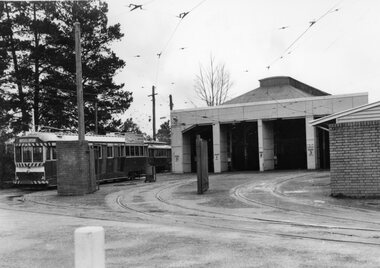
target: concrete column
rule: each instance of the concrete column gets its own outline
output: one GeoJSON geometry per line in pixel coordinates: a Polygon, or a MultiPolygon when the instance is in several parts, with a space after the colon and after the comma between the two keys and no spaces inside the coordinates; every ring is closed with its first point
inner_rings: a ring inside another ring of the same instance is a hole
{"type": "Polygon", "coordinates": [[[258,128],[259,150],[259,159],[260,171],[271,170],[275,169],[274,168],[274,142],[273,127],[273,123],[269,121],[267,122],[260,120],[258,120],[258,128]]]}
{"type": "Polygon", "coordinates": [[[223,172],[228,171],[228,148],[229,144],[227,142],[227,137],[229,129],[228,128],[226,125],[222,125],[220,128],[220,153],[221,167],[221,171],[223,172]]]}
{"type": "Polygon", "coordinates": [[[263,128],[263,123],[261,119],[259,119],[257,123],[258,131],[258,138],[259,156],[259,167],[261,172],[265,170],[264,167],[264,145],[263,128]]]}
{"type": "Polygon", "coordinates": [[[215,123],[212,127],[213,137],[213,149],[214,157],[213,155],[214,168],[214,172],[216,173],[220,173],[221,171],[221,148],[220,143],[221,139],[220,130],[220,125],[219,123],[215,123]]]}
{"type": "Polygon", "coordinates": [[[191,172],[191,156],[192,158],[191,151],[191,142],[190,135],[187,133],[182,133],[182,142],[183,150],[182,148],[183,158],[182,162],[183,168],[183,172],[191,172]]]}
{"type": "Polygon", "coordinates": [[[180,127],[174,126],[172,128],[171,147],[172,145],[172,172],[175,173],[182,173],[184,172],[183,167],[183,135],[180,127]]]}
{"type": "Polygon", "coordinates": [[[310,126],[308,122],[314,119],[314,117],[312,116],[307,116],[305,117],[306,137],[306,142],[307,162],[307,169],[316,169],[317,160],[316,145],[317,147],[316,136],[316,131],[314,127],[310,126]]]}

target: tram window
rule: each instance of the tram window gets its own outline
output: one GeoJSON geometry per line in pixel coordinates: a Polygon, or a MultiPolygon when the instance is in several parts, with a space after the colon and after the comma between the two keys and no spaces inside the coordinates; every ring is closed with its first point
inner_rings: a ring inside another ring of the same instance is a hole
{"type": "Polygon", "coordinates": [[[46,159],[47,161],[51,160],[51,150],[52,152],[51,147],[47,147],[46,154],[46,159]]]}
{"type": "Polygon", "coordinates": [[[135,156],[135,147],[133,146],[130,147],[131,151],[131,156],[135,156]]]}
{"type": "Polygon", "coordinates": [[[18,162],[22,162],[21,155],[21,147],[17,146],[16,148],[15,146],[15,161],[18,162]]]}
{"type": "Polygon", "coordinates": [[[120,153],[119,155],[119,148],[120,150],[119,146],[114,146],[114,157],[119,157],[120,153]]]}
{"type": "Polygon", "coordinates": [[[55,146],[51,148],[52,152],[52,160],[56,160],[57,159],[57,155],[56,148],[55,146]]]}
{"type": "Polygon", "coordinates": [[[113,158],[113,146],[107,146],[107,158],[113,158]]]}
{"type": "Polygon", "coordinates": [[[130,156],[131,154],[130,150],[130,146],[126,146],[126,156],[130,156]]]}
{"type": "Polygon", "coordinates": [[[100,145],[96,145],[98,146],[94,146],[94,148],[96,155],[97,159],[102,159],[102,146],[100,145]]]}
{"type": "Polygon", "coordinates": [[[103,157],[103,148],[100,144],[100,146],[98,146],[98,155],[99,159],[102,159],[103,157]]]}
{"type": "Polygon", "coordinates": [[[121,146],[121,156],[124,157],[125,157],[125,146],[121,146]]]}
{"type": "Polygon", "coordinates": [[[33,162],[43,162],[43,150],[42,146],[36,146],[38,147],[33,147],[33,162]]]}
{"type": "Polygon", "coordinates": [[[32,162],[32,147],[23,147],[23,162],[32,162]]]}
{"type": "Polygon", "coordinates": [[[140,146],[139,149],[139,156],[143,156],[143,147],[140,146]]]}
{"type": "Polygon", "coordinates": [[[101,145],[97,147],[98,151],[98,159],[102,159],[102,146],[101,145]]]}

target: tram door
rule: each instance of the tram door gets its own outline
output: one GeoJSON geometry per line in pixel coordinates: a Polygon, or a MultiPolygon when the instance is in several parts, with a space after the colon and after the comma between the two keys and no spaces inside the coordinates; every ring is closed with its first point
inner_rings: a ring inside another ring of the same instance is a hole
{"type": "Polygon", "coordinates": [[[94,165],[95,173],[97,184],[99,184],[101,171],[101,162],[102,147],[100,146],[94,146],[92,147],[93,151],[93,156],[94,154],[93,161],[94,165]]]}

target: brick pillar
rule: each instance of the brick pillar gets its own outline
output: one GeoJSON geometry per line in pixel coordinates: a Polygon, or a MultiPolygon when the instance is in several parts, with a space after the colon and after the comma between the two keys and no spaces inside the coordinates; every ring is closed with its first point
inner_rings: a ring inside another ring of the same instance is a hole
{"type": "Polygon", "coordinates": [[[95,172],[90,169],[94,167],[90,162],[90,153],[89,146],[87,141],[59,141],[56,146],[57,148],[57,187],[58,195],[82,195],[94,192],[96,191],[96,177],[91,175],[95,172]]]}

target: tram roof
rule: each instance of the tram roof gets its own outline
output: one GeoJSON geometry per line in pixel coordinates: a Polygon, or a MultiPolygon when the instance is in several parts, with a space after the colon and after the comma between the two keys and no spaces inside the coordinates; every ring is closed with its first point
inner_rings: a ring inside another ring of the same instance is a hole
{"type": "MultiPolygon", "coordinates": [[[[65,133],[55,132],[28,132],[18,138],[31,138],[36,137],[40,139],[45,142],[68,141],[73,141],[78,140],[78,134],[65,133]]],[[[126,133],[123,135],[118,135],[114,134],[110,135],[86,135],[84,140],[91,142],[96,142],[103,143],[101,142],[113,143],[117,143],[138,144],[145,144],[140,140],[136,140],[136,142],[132,142],[129,138],[127,143],[126,138],[130,133],[126,133]]]]}

